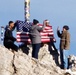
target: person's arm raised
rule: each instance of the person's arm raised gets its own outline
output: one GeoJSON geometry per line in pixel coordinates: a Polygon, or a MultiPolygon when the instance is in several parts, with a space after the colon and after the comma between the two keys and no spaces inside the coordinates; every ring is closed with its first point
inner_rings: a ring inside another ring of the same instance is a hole
{"type": "Polygon", "coordinates": [[[60,32],[59,25],[57,29],[57,34],[60,39],[61,37],[61,33],[60,32]]]}
{"type": "Polygon", "coordinates": [[[43,21],[43,26],[41,27],[37,26],[37,30],[39,31],[43,31],[46,25],[45,23],[47,22],[43,21]]]}

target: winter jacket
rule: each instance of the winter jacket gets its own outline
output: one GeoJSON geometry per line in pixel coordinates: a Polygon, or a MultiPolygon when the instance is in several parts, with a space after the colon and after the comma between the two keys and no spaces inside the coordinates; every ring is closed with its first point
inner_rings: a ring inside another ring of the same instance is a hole
{"type": "Polygon", "coordinates": [[[41,38],[40,31],[42,31],[44,29],[45,25],[42,26],[44,27],[40,27],[37,25],[33,25],[30,29],[29,31],[30,35],[30,37],[32,44],[36,44],[41,43],[41,38]]]}
{"type": "Polygon", "coordinates": [[[8,44],[8,42],[13,42],[13,44],[15,40],[16,42],[16,38],[13,37],[12,30],[8,29],[10,28],[8,27],[5,28],[4,39],[4,45],[8,44]]]}
{"type": "Polygon", "coordinates": [[[60,39],[60,49],[64,50],[62,49],[69,50],[70,44],[70,35],[68,31],[63,31],[61,34],[60,31],[58,29],[57,34],[60,39]]]}

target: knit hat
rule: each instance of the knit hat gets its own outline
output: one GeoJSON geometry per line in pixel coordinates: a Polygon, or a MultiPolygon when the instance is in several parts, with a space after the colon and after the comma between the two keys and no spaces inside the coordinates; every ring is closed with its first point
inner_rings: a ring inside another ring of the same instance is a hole
{"type": "Polygon", "coordinates": [[[33,19],[33,23],[35,26],[38,22],[39,24],[39,21],[35,19],[33,19]]]}
{"type": "Polygon", "coordinates": [[[69,30],[69,26],[65,25],[62,27],[65,28],[67,30],[69,30]]]}

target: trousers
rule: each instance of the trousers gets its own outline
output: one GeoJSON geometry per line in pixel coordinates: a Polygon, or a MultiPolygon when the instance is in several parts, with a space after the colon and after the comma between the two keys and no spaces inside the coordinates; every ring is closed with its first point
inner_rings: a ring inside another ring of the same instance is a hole
{"type": "Polygon", "coordinates": [[[38,58],[38,53],[41,46],[41,43],[37,43],[39,44],[32,44],[32,49],[33,49],[32,53],[32,57],[36,58],[37,60],[38,58]]]}
{"type": "Polygon", "coordinates": [[[9,49],[11,48],[13,50],[18,51],[18,46],[15,45],[14,42],[6,42],[5,41],[4,46],[9,49]]]}
{"type": "Polygon", "coordinates": [[[68,65],[68,62],[69,50],[64,50],[60,49],[60,56],[61,68],[63,69],[67,69],[68,65]]]}

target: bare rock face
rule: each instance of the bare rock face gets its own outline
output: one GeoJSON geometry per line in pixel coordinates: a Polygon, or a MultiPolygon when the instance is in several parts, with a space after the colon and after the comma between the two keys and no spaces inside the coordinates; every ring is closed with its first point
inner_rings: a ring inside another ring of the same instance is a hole
{"type": "Polygon", "coordinates": [[[69,62],[69,67],[72,71],[76,72],[76,56],[72,55],[71,54],[68,58],[69,62]]]}
{"type": "Polygon", "coordinates": [[[51,56],[47,48],[47,45],[43,47],[40,49],[39,55],[39,59],[38,60],[33,58],[29,55],[27,55],[21,51],[15,52],[13,53],[9,50],[1,46],[0,47],[0,75],[64,75],[64,71],[62,70],[56,65],[52,55],[51,56]]]}
{"type": "Polygon", "coordinates": [[[9,50],[5,48],[0,46],[0,75],[13,75],[14,71],[13,66],[13,53],[9,51],[9,50]]]}

